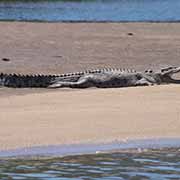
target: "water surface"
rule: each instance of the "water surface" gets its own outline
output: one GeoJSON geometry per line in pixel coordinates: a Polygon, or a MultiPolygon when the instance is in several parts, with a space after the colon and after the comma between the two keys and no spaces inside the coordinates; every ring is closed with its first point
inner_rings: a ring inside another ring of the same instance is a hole
{"type": "Polygon", "coordinates": [[[167,149],[155,150],[147,150],[139,151],[135,150],[131,151],[123,151],[115,153],[98,154],[88,155],[80,155],[63,157],[49,158],[30,158],[0,159],[0,179],[24,179],[59,180],[101,180],[141,180],[162,180],[160,179],[167,180],[180,180],[180,150],[176,148],[167,149]]]}
{"type": "Polygon", "coordinates": [[[28,21],[75,21],[114,21],[112,22],[127,21],[180,21],[180,15],[179,11],[180,7],[180,0],[118,0],[97,0],[67,1],[60,1],[56,0],[42,1],[43,0],[35,1],[14,1],[5,0],[0,2],[0,20],[5,20],[28,21]]]}

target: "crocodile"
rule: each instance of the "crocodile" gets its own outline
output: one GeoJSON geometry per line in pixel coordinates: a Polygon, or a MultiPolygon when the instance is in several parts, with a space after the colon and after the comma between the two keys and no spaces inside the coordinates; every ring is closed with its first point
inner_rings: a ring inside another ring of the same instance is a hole
{"type": "Polygon", "coordinates": [[[142,86],[155,85],[175,83],[176,84],[180,84],[180,80],[172,78],[172,76],[180,71],[180,67],[166,67],[168,68],[163,68],[158,71],[154,71],[150,69],[141,72],[131,69],[127,69],[107,68],[103,69],[89,70],[81,72],[70,73],[54,75],[44,75],[38,74],[32,75],[14,74],[10,74],[0,73],[0,87],[25,88],[61,88],[65,87],[72,88],[87,88],[91,87],[104,88],[117,88],[121,87],[142,86]]]}

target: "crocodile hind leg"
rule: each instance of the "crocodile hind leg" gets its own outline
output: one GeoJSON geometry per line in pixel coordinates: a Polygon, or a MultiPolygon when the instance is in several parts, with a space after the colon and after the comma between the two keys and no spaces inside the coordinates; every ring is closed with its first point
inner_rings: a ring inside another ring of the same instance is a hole
{"type": "Polygon", "coordinates": [[[90,84],[88,78],[82,78],[80,79],[76,82],[72,82],[58,81],[54,83],[53,84],[48,86],[48,88],[61,88],[65,87],[74,88],[87,88],[92,86],[91,82],[90,84]]]}

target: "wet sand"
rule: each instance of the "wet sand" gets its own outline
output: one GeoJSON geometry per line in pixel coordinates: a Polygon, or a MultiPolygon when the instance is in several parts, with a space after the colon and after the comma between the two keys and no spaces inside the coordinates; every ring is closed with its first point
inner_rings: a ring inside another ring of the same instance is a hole
{"type": "MultiPolygon", "coordinates": [[[[0,149],[3,150],[27,147],[38,146],[89,143],[107,143],[117,141],[132,139],[167,138],[180,138],[180,95],[179,97],[180,86],[176,85],[164,85],[162,86],[113,89],[85,89],[81,90],[59,89],[54,90],[40,89],[10,89],[4,88],[0,89],[0,120],[1,124],[0,129],[0,149]]],[[[172,65],[180,66],[179,54],[180,40],[180,24],[172,23],[97,23],[32,23],[0,22],[0,71],[11,73],[52,73],[52,74],[104,67],[115,67],[134,68],[138,70],[149,68],[156,68],[172,65]],[[10,58],[10,61],[2,61],[1,58],[10,58]],[[133,35],[128,35],[128,33],[133,33],[133,35]]]]}

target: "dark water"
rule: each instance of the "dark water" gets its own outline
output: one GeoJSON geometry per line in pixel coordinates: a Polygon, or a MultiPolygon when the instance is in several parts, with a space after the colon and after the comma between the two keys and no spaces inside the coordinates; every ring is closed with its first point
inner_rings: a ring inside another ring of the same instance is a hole
{"type": "Polygon", "coordinates": [[[80,155],[63,157],[51,158],[42,158],[6,159],[0,159],[0,179],[21,179],[58,180],[91,180],[89,179],[97,180],[139,180],[180,180],[180,150],[176,148],[172,149],[150,150],[139,151],[135,150],[130,152],[124,151],[116,153],[87,155],[80,155]]]}
{"type": "Polygon", "coordinates": [[[34,1],[14,1],[5,0],[0,2],[0,20],[7,20],[30,21],[116,21],[114,22],[121,21],[180,21],[180,0],[102,0],[76,1],[62,1],[54,0],[44,1],[40,0],[34,1]]]}

